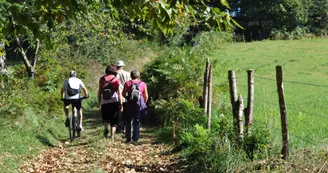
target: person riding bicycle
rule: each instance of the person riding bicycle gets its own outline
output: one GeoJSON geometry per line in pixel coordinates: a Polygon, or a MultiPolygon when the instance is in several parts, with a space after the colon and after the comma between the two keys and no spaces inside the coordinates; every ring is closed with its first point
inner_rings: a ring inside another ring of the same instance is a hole
{"type": "Polygon", "coordinates": [[[65,126],[68,127],[69,125],[69,117],[68,119],[69,113],[69,106],[72,105],[77,108],[78,121],[78,125],[79,129],[82,133],[83,130],[82,121],[83,114],[82,116],[82,104],[81,95],[81,90],[83,90],[85,97],[89,97],[88,92],[82,80],[76,77],[76,72],[72,70],[69,74],[69,78],[64,81],[61,91],[61,97],[64,102],[64,109],[66,117],[65,126]],[[76,92],[72,94],[71,91],[75,91],[76,92]]]}

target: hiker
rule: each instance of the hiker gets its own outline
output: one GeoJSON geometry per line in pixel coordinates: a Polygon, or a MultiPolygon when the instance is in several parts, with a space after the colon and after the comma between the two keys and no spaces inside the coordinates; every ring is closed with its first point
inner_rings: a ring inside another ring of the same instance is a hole
{"type": "MultiPolygon", "coordinates": [[[[116,77],[119,78],[120,82],[120,90],[123,91],[124,85],[126,81],[131,80],[130,75],[130,73],[124,70],[125,62],[121,60],[120,60],[116,62],[117,72],[117,73],[116,77]]],[[[124,133],[125,124],[124,121],[124,115],[122,111],[120,111],[118,117],[117,128],[117,132],[122,132],[124,133]]],[[[123,104],[123,110],[126,104],[126,100],[123,96],[122,98],[123,104]]]]}
{"type": "Polygon", "coordinates": [[[124,84],[124,88],[122,94],[126,99],[127,100],[125,110],[124,108],[124,112],[126,123],[126,142],[130,142],[132,137],[132,140],[137,144],[140,137],[140,125],[142,117],[144,117],[146,113],[146,108],[147,108],[146,104],[148,99],[148,93],[146,83],[140,80],[139,81],[140,74],[138,70],[132,70],[130,74],[131,78],[132,79],[128,81],[124,84]],[[131,130],[131,126],[133,126],[133,134],[131,134],[132,128],[131,130]]]}
{"type": "Polygon", "coordinates": [[[104,137],[106,138],[108,137],[109,129],[108,129],[110,124],[111,129],[110,134],[110,138],[114,139],[114,136],[116,129],[118,114],[118,112],[123,110],[122,101],[122,97],[120,87],[120,82],[119,78],[116,77],[117,73],[117,70],[115,65],[108,65],[105,71],[106,75],[102,76],[99,81],[98,96],[98,100],[99,108],[101,109],[102,117],[104,125],[104,137]]]}
{"type": "Polygon", "coordinates": [[[81,90],[83,90],[85,97],[89,97],[88,92],[84,84],[81,79],[77,78],[76,72],[72,70],[69,74],[69,78],[64,81],[61,91],[61,97],[64,102],[64,110],[66,117],[65,126],[68,127],[70,122],[69,117],[68,119],[69,113],[69,105],[74,105],[75,108],[76,106],[78,118],[78,127],[81,132],[84,130],[82,124],[82,117],[83,119],[82,110],[82,104],[81,95],[80,97],[81,90]]]}

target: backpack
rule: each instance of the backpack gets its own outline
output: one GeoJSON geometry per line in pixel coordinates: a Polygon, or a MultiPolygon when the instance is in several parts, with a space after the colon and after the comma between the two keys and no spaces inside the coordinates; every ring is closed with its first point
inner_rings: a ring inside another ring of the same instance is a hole
{"type": "Polygon", "coordinates": [[[130,102],[138,102],[140,99],[141,95],[140,90],[140,86],[138,85],[142,82],[134,83],[132,81],[133,80],[130,80],[131,82],[131,90],[129,94],[129,97],[128,98],[130,102]]]}
{"type": "Polygon", "coordinates": [[[77,89],[71,88],[70,84],[69,83],[69,79],[67,82],[68,86],[67,89],[67,93],[69,96],[73,96],[79,93],[79,89],[77,89]]]}
{"type": "Polygon", "coordinates": [[[113,97],[112,96],[115,92],[112,88],[111,84],[112,80],[116,77],[114,76],[109,82],[107,81],[106,80],[104,76],[105,83],[103,87],[102,94],[104,100],[109,100],[113,97]]]}

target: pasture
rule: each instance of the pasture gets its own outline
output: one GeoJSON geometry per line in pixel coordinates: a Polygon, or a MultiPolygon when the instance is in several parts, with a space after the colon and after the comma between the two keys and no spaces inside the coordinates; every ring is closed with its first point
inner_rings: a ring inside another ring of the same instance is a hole
{"type": "MultiPolygon", "coordinates": [[[[276,41],[266,41],[247,43],[232,43],[228,45],[226,55],[222,55],[218,56],[226,65],[228,69],[236,71],[238,94],[242,95],[244,99],[244,105],[247,105],[247,70],[250,69],[254,70],[255,91],[254,104],[254,126],[265,125],[272,137],[272,148],[281,149],[281,127],[275,69],[277,65],[281,65],[283,70],[284,89],[287,112],[289,136],[289,144],[291,151],[298,148],[320,148],[328,145],[328,69],[328,39],[316,39],[314,40],[298,40],[276,41]]],[[[221,77],[214,77],[214,80],[220,80],[220,83],[224,83],[228,84],[228,72],[221,77]]],[[[229,103],[230,96],[221,96],[222,101],[229,103]]]]}

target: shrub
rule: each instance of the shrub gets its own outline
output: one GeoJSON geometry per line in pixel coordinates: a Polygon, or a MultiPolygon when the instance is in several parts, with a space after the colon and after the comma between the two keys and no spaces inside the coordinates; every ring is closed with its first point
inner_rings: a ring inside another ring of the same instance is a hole
{"type": "Polygon", "coordinates": [[[188,147],[183,150],[182,157],[184,157],[188,163],[187,172],[229,172],[235,167],[243,162],[245,162],[246,158],[244,152],[235,148],[233,143],[230,139],[225,136],[221,136],[216,133],[210,133],[202,126],[196,124],[193,130],[188,132],[183,133],[182,140],[187,143],[188,147]]]}
{"type": "Polygon", "coordinates": [[[206,123],[206,117],[203,110],[199,108],[194,106],[194,104],[186,100],[177,98],[169,101],[162,100],[158,100],[154,102],[155,108],[155,113],[161,116],[157,118],[159,118],[161,123],[162,123],[163,127],[168,127],[172,130],[171,135],[172,133],[176,134],[177,139],[178,139],[182,138],[180,137],[183,132],[189,131],[193,129],[194,124],[200,124],[205,125],[206,123]]]}

